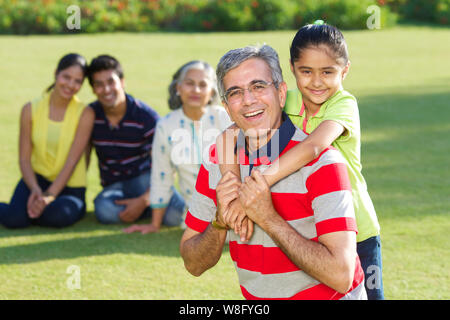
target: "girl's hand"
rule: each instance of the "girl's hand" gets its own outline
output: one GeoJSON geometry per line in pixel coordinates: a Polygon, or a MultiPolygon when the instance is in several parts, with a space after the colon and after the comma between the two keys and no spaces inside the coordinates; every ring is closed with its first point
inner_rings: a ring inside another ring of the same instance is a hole
{"type": "Polygon", "coordinates": [[[42,196],[42,191],[40,187],[36,187],[31,190],[31,194],[28,198],[27,205],[27,212],[30,218],[36,218],[39,213],[39,201],[43,201],[42,196]]]}
{"type": "Polygon", "coordinates": [[[223,213],[223,221],[232,229],[234,229],[235,233],[238,234],[240,229],[240,224],[245,217],[245,213],[242,209],[242,207],[239,202],[238,199],[234,198],[233,200],[228,203],[226,208],[223,213]],[[236,222],[238,221],[238,217],[239,219],[239,227],[236,222]]]}
{"type": "Polygon", "coordinates": [[[251,220],[246,216],[244,216],[246,217],[242,220],[239,233],[241,242],[248,242],[251,238],[253,234],[254,226],[254,222],[251,220]]]}
{"type": "Polygon", "coordinates": [[[45,208],[48,204],[45,198],[41,196],[40,197],[35,199],[31,204],[28,214],[30,218],[35,219],[39,218],[42,214],[45,208]]]}
{"type": "Polygon", "coordinates": [[[245,242],[249,241],[253,233],[253,221],[249,219],[246,215],[241,203],[238,199],[234,199],[236,200],[231,201],[228,208],[223,214],[224,222],[231,228],[235,230],[235,234],[239,234],[242,242],[245,242]]]}

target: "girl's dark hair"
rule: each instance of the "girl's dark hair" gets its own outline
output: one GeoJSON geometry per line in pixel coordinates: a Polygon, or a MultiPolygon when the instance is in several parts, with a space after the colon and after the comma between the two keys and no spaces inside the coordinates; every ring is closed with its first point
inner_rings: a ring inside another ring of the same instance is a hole
{"type": "MultiPolygon", "coordinates": [[[[85,77],[87,73],[87,64],[86,59],[82,56],[78,54],[74,53],[69,53],[61,58],[58,64],[56,69],[55,74],[57,74],[61,71],[73,66],[77,65],[81,68],[83,73],[83,77],[85,77]]],[[[55,83],[54,83],[48,87],[46,91],[48,92],[53,89],[55,83]]]]}
{"type": "Polygon", "coordinates": [[[334,55],[336,60],[340,63],[339,59],[345,66],[348,62],[348,49],[343,35],[340,30],[333,26],[325,24],[308,24],[299,29],[291,43],[290,52],[290,60],[292,65],[299,59],[302,53],[302,50],[306,49],[312,46],[318,46],[323,44],[327,45],[329,49],[334,55]]]}
{"type": "Polygon", "coordinates": [[[100,55],[92,60],[88,68],[88,72],[87,74],[89,82],[92,87],[93,83],[93,74],[100,71],[109,70],[114,70],[120,79],[123,79],[124,73],[121,65],[118,60],[113,57],[109,55],[100,55]]]}

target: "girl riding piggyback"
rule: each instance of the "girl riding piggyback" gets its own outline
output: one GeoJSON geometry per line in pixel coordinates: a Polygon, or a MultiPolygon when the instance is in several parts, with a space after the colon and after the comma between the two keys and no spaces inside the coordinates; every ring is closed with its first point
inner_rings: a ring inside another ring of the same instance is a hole
{"type": "MultiPolygon", "coordinates": [[[[343,82],[350,69],[350,64],[347,46],[343,34],[338,29],[320,20],[313,24],[306,25],[299,29],[291,43],[290,52],[290,68],[296,79],[297,89],[288,91],[284,112],[290,117],[291,121],[308,135],[306,139],[291,149],[274,162],[263,174],[270,187],[283,178],[300,169],[319,156],[330,145],[339,150],[346,159],[349,177],[351,182],[353,201],[358,228],[357,249],[365,274],[368,299],[384,299],[381,275],[382,266],[381,257],[380,228],[373,204],[367,190],[367,185],[361,172],[362,168],[360,151],[361,143],[359,112],[356,97],[343,89],[343,82]]],[[[236,217],[235,230],[253,230],[252,226],[240,225],[243,220],[245,224],[247,220],[242,218],[243,214],[239,201],[232,201],[229,206],[229,214],[236,217]]],[[[234,152],[233,135],[223,134],[217,141],[226,146],[222,160],[234,152]]],[[[237,164],[221,164],[221,172],[231,171],[240,177],[237,164]]]]}

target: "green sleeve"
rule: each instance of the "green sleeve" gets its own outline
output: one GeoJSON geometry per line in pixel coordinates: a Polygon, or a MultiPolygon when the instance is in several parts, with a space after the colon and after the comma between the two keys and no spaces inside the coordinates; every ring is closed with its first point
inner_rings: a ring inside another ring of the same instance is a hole
{"type": "Polygon", "coordinates": [[[359,113],[356,99],[352,95],[348,94],[348,95],[341,94],[331,99],[327,102],[327,106],[324,115],[323,121],[327,120],[331,120],[336,122],[342,125],[345,129],[345,132],[336,140],[342,142],[346,141],[350,139],[354,136],[358,136],[360,128],[359,119],[359,113]]]}

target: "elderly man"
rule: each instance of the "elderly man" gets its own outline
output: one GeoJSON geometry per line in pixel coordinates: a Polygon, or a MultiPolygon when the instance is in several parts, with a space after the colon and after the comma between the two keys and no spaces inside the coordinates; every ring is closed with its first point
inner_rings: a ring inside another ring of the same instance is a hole
{"type": "Polygon", "coordinates": [[[356,251],[356,225],[349,181],[344,160],[337,150],[330,147],[311,163],[277,183],[270,190],[260,172],[284,152],[305,139],[306,135],[294,126],[282,110],[285,101],[287,88],[282,76],[277,53],[269,45],[258,47],[248,47],[232,50],[223,56],[217,67],[219,90],[225,107],[231,118],[241,130],[235,150],[238,155],[243,183],[231,172],[221,175],[213,148],[209,163],[204,163],[199,172],[196,188],[186,219],[187,227],[180,242],[180,250],[187,270],[195,276],[199,276],[219,261],[228,231],[230,253],[238,274],[241,290],[245,299],[367,299],[363,283],[363,274],[356,251]],[[231,199],[238,195],[246,214],[255,223],[253,236],[248,243],[241,242],[239,236],[228,230],[222,215],[231,199]]]}

